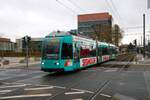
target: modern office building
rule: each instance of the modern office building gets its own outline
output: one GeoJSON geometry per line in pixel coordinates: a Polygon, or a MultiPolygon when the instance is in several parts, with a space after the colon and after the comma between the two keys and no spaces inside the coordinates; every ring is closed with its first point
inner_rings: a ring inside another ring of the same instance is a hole
{"type": "Polygon", "coordinates": [[[7,38],[4,38],[0,37],[0,51],[15,51],[15,43],[11,42],[11,40],[7,38]]]}
{"type": "Polygon", "coordinates": [[[78,15],[78,31],[82,34],[89,37],[95,38],[96,35],[94,34],[98,34],[97,35],[99,39],[99,40],[108,42],[110,41],[105,40],[108,38],[104,37],[108,35],[106,34],[111,34],[112,24],[112,17],[109,13],[105,12],[107,13],[98,13],[86,14],[78,15]],[[103,35],[104,34],[106,35],[103,35]]]}
{"type": "MultiPolygon", "coordinates": [[[[44,38],[31,38],[30,48],[30,52],[41,52],[42,44],[42,39],[44,38]]],[[[18,52],[23,52],[24,48],[22,47],[24,47],[22,43],[22,39],[16,39],[17,51],[18,52]]]]}

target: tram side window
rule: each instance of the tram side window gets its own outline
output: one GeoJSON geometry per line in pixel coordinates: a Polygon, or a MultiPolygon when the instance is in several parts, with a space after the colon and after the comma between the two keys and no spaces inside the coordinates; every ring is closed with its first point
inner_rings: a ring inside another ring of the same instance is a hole
{"type": "Polygon", "coordinates": [[[102,48],[100,47],[98,47],[98,53],[100,57],[102,54],[102,48]]]}
{"type": "Polygon", "coordinates": [[[109,53],[109,49],[107,48],[102,48],[102,55],[108,55],[109,53]]]}
{"type": "Polygon", "coordinates": [[[114,49],[114,54],[117,54],[118,53],[117,49],[114,49]]]}
{"type": "Polygon", "coordinates": [[[91,47],[93,48],[82,48],[81,46],[80,51],[80,56],[81,58],[94,57],[96,56],[96,48],[91,47]]]}
{"type": "Polygon", "coordinates": [[[64,59],[73,59],[73,55],[72,50],[73,52],[73,48],[72,44],[67,43],[63,43],[62,46],[62,54],[61,58],[64,59]]]}

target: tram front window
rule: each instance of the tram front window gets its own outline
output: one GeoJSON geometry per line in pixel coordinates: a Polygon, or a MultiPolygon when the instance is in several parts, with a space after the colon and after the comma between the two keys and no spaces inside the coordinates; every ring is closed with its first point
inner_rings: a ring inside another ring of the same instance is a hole
{"type": "Polygon", "coordinates": [[[59,57],[60,43],[58,39],[50,39],[52,40],[48,40],[44,42],[44,46],[43,51],[44,55],[43,53],[43,58],[47,59],[51,59],[58,60],[59,58],[59,57]]]}

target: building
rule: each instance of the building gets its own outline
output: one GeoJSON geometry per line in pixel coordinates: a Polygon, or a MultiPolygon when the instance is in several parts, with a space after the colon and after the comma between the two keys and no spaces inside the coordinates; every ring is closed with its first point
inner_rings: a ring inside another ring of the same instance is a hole
{"type": "Polygon", "coordinates": [[[97,36],[98,39],[102,41],[109,42],[111,42],[111,36],[112,22],[112,17],[109,13],[105,12],[107,13],[98,13],[88,14],[78,15],[78,31],[82,34],[89,37],[95,38],[97,36]],[[108,33],[109,35],[110,37],[108,37],[108,33]]]}
{"type": "MultiPolygon", "coordinates": [[[[42,44],[42,42],[43,38],[31,38],[30,48],[30,52],[41,52],[42,44]]],[[[23,52],[24,48],[22,47],[24,47],[22,43],[22,39],[16,39],[17,51],[18,52],[23,52]]]]}
{"type": "Polygon", "coordinates": [[[43,38],[31,38],[31,52],[41,52],[42,48],[42,42],[43,38]]]}
{"type": "Polygon", "coordinates": [[[15,43],[11,42],[11,40],[7,38],[1,38],[0,36],[0,51],[15,51],[15,43]]]}

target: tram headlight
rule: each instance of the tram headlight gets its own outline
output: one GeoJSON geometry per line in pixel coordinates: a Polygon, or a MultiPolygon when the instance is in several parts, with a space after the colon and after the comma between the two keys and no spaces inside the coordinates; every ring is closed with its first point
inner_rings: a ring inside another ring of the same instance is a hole
{"type": "Polygon", "coordinates": [[[56,64],[57,65],[59,65],[58,61],[56,64]]]}
{"type": "Polygon", "coordinates": [[[42,62],[42,65],[44,65],[44,62],[42,62]]]}

